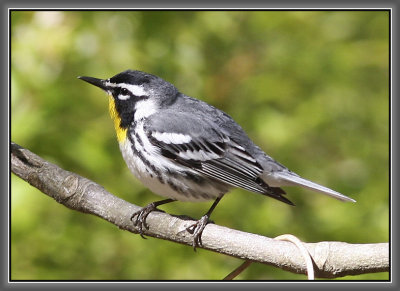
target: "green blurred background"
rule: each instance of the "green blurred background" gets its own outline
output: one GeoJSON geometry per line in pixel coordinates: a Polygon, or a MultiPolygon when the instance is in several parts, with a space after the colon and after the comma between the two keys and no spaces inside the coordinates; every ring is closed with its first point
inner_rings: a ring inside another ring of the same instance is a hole
{"type": "MultiPolygon", "coordinates": [[[[109,191],[133,204],[144,205],[160,198],[143,187],[130,173],[121,157],[108,111],[106,93],[77,79],[79,75],[107,78],[129,68],[153,73],[176,85],[183,93],[207,101],[228,113],[244,128],[252,139],[270,155],[299,174],[355,198],[357,203],[345,203],[298,188],[286,188],[289,197],[298,206],[292,207],[266,197],[237,189],[224,198],[211,217],[217,224],[270,237],[290,233],[307,242],[338,241],[353,243],[376,243],[389,241],[389,12],[385,11],[36,11],[11,11],[11,137],[13,141],[67,170],[75,172],[102,185],[109,191]]],[[[191,247],[151,238],[146,240],[118,228],[96,217],[67,209],[12,174],[11,181],[11,280],[99,280],[103,279],[164,280],[220,280],[240,264],[241,260],[199,249],[195,254],[191,247]]],[[[255,263],[236,279],[247,280],[277,280],[306,279],[305,275],[296,275],[265,265],[255,263]]],[[[174,203],[160,207],[170,213],[200,218],[211,205],[212,201],[203,203],[174,203]]],[[[388,279],[387,273],[343,277],[342,279],[388,279]]]]}

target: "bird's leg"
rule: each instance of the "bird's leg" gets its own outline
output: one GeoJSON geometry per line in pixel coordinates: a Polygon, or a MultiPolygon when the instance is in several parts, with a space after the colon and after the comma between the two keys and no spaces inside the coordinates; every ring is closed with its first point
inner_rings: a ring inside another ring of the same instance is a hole
{"type": "Polygon", "coordinates": [[[204,216],[202,216],[200,220],[185,229],[190,233],[193,234],[193,244],[192,244],[195,251],[197,246],[201,246],[202,245],[201,236],[203,231],[206,226],[210,221],[210,216],[213,211],[219,202],[221,200],[222,196],[216,199],[208,211],[204,216]]]}
{"type": "Polygon", "coordinates": [[[133,213],[130,219],[133,221],[133,225],[138,227],[139,231],[139,235],[140,234],[142,238],[145,238],[143,234],[143,229],[149,229],[148,224],[147,226],[146,220],[147,216],[153,211],[163,211],[156,208],[158,206],[176,201],[173,199],[166,199],[164,200],[158,201],[150,203],[137,212],[133,213]]]}

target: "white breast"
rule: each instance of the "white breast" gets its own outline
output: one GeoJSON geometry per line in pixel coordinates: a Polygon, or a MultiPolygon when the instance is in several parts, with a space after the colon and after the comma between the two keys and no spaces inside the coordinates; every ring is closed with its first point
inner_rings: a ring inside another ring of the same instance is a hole
{"type": "Polygon", "coordinates": [[[132,136],[134,143],[133,145],[129,139],[119,145],[123,157],[130,171],[147,187],[153,192],[158,195],[171,198],[182,201],[190,201],[194,202],[212,200],[229,190],[229,187],[214,184],[215,182],[206,183],[199,185],[190,180],[185,179],[185,172],[189,172],[192,174],[199,174],[188,168],[175,163],[159,154],[158,149],[151,144],[145,135],[143,128],[143,124],[138,124],[137,136],[132,136]],[[133,149],[139,152],[146,161],[145,163],[140,156],[136,155],[133,149]],[[137,140],[141,138],[141,143],[137,140]],[[180,188],[180,191],[175,190],[180,188]]]}

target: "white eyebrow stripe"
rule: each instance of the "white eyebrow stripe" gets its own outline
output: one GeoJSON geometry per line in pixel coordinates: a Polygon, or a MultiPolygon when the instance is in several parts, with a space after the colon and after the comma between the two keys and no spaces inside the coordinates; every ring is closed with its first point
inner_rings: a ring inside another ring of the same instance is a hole
{"type": "Polygon", "coordinates": [[[108,81],[106,81],[106,86],[113,87],[119,87],[128,89],[133,95],[138,96],[148,96],[148,94],[146,90],[144,90],[144,87],[140,85],[127,84],[123,83],[115,84],[117,83],[112,83],[108,81]]]}

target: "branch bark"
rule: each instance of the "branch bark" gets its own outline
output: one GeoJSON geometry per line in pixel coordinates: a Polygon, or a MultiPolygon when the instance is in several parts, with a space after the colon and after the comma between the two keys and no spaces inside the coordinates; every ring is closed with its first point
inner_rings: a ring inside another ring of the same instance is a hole
{"type": "MultiPolygon", "coordinates": [[[[11,142],[11,169],[13,173],[29,183],[68,208],[85,213],[90,213],[108,221],[120,228],[138,234],[130,219],[132,213],[142,208],[129,203],[111,194],[98,184],[74,173],[64,170],[16,144],[11,142]]],[[[202,235],[203,248],[223,254],[250,261],[263,263],[296,273],[306,274],[306,265],[303,258],[296,247],[291,243],[224,227],[213,224],[208,224],[202,235]]],[[[315,243],[304,243],[313,260],[314,265],[315,277],[324,278],[334,278],[349,275],[389,271],[389,243],[363,244],[350,244],[342,242],[327,241],[315,243]]],[[[191,219],[174,216],[161,212],[152,212],[147,219],[149,229],[144,233],[148,236],[164,239],[188,245],[192,245],[192,236],[184,229],[195,222],[191,219]]]]}

